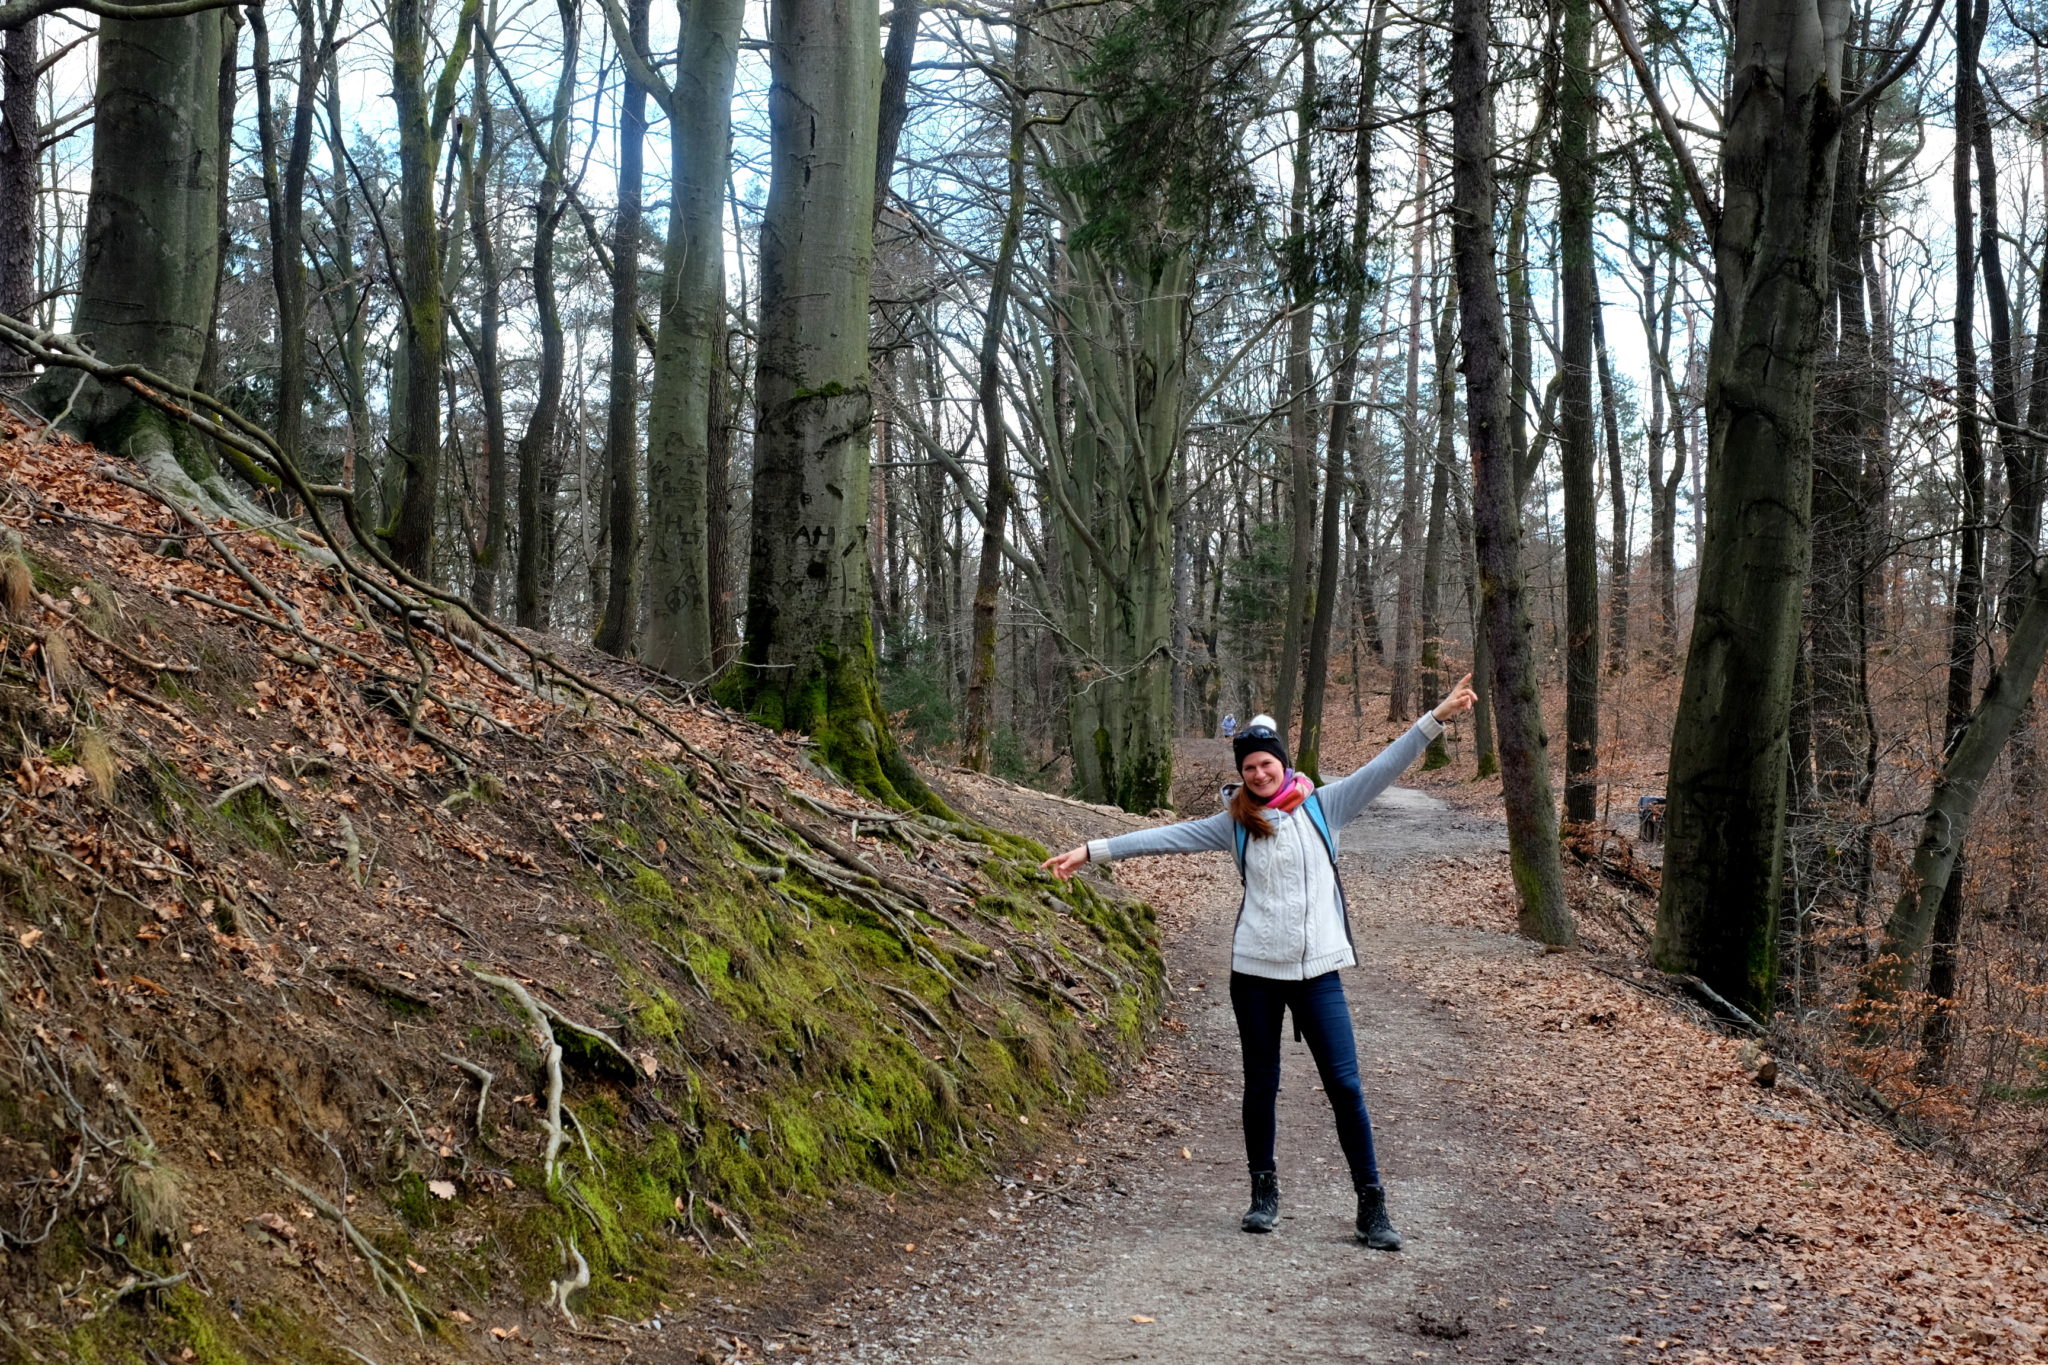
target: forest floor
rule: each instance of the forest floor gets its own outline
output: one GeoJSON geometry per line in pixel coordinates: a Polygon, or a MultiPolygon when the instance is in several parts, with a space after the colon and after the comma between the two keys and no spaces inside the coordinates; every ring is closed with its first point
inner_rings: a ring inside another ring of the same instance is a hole
{"type": "MultiPolygon", "coordinates": [[[[1393,789],[1348,833],[1343,869],[1364,966],[1346,975],[1392,1215],[1408,1244],[1400,1254],[1371,1253],[1351,1240],[1353,1202],[1326,1104],[1303,1044],[1286,1042],[1280,1115],[1283,1221],[1275,1236],[1249,1237],[1236,1228],[1247,1195],[1237,1116],[1240,1072],[1226,986],[1237,881],[1222,857],[1129,861],[1112,876],[1159,907],[1176,1002],[1158,1042],[1128,1086],[1026,1167],[933,1224],[894,1218],[871,1234],[902,1243],[832,1297],[757,1319],[763,1330],[727,1341],[733,1360],[776,1349],[843,1362],[1241,1361],[2048,1360],[2048,1238],[2040,1223],[1898,1142],[1788,1065],[1772,1089],[1756,1085],[1742,1045],[1651,985],[1631,955],[1545,952],[1515,936],[1503,830],[1487,793],[1436,776],[1427,790],[1393,789]]],[[[1144,822],[990,783],[967,795],[982,814],[1057,845],[1144,822]]],[[[1223,759],[1220,744],[1201,742],[1181,762],[1190,775],[1223,759]]]]}

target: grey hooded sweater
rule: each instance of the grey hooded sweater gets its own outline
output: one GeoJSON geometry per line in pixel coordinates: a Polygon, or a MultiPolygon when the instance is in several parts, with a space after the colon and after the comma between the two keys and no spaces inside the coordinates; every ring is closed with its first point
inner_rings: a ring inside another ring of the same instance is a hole
{"type": "MultiPolygon", "coordinates": [[[[1244,896],[1233,943],[1233,971],[1272,979],[1305,980],[1356,962],[1333,866],[1310,817],[1299,807],[1293,811],[1266,810],[1275,837],[1247,840],[1244,896]]],[[[1422,754],[1444,726],[1428,714],[1365,766],[1317,791],[1333,840],[1341,847],[1341,831],[1422,754]]],[[[1098,862],[1142,856],[1235,850],[1234,823],[1227,809],[1211,816],[1087,843],[1089,860],[1098,862]]]]}

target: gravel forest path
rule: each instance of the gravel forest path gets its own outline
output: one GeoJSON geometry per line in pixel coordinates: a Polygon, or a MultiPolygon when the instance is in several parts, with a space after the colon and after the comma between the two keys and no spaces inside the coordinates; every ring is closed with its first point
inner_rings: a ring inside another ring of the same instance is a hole
{"type": "Polygon", "coordinates": [[[1616,1338],[1647,1331],[1613,1301],[1604,1240],[1585,1211],[1555,1207],[1518,1177],[1533,1155],[1521,1132],[1542,1121],[1486,1104],[1497,1041],[1401,967],[1406,959],[1528,959],[1530,946],[1501,934],[1386,918],[1377,908],[1470,872],[1505,848],[1498,822],[1455,814],[1420,791],[1393,789],[1349,832],[1341,871],[1352,896],[1363,968],[1345,974],[1393,1214],[1408,1243],[1400,1255],[1367,1252],[1351,1239],[1352,1194],[1327,1107],[1304,1044],[1286,1040],[1280,1110],[1283,1221],[1276,1235],[1251,1237],[1236,1228],[1247,1188],[1237,1116],[1239,1061],[1227,993],[1229,944],[1238,890],[1227,862],[1204,858],[1195,892],[1168,911],[1167,951],[1178,1000],[1162,1047],[1137,1082],[1091,1125],[1039,1217],[952,1240],[915,1266],[922,1288],[847,1306],[845,1338],[821,1351],[847,1361],[1025,1362],[1520,1359],[1536,1348],[1555,1358],[1588,1361],[1613,1357],[1616,1338]]]}
{"type": "MultiPolygon", "coordinates": [[[[1636,985],[1625,959],[1546,954],[1513,934],[1502,825],[1489,815],[1458,812],[1424,791],[1394,788],[1347,832],[1343,867],[1363,967],[1345,973],[1370,1108],[1403,1253],[1372,1253],[1351,1240],[1352,1192],[1306,1047],[1285,1041],[1279,1127],[1283,1223],[1270,1237],[1237,1230],[1247,1188],[1237,1116],[1240,1068],[1227,995],[1229,940],[1239,889],[1226,859],[1180,858],[1119,863],[1115,878],[1159,907],[1175,1002],[1159,1041],[1130,1083],[979,1207],[889,1253],[887,1274],[804,1313],[788,1344],[803,1354],[862,1365],[1272,1361],[2043,1360],[2039,1306],[2048,1300],[2048,1256],[2038,1231],[1789,1076],[1772,1092],[1750,1085],[1733,1042],[1636,985]],[[1919,1231],[1897,1243],[1874,1232],[1904,1220],[1919,1231]]],[[[1119,828],[1114,817],[1069,804],[1009,822],[1063,847],[1071,834],[1119,828]]]]}

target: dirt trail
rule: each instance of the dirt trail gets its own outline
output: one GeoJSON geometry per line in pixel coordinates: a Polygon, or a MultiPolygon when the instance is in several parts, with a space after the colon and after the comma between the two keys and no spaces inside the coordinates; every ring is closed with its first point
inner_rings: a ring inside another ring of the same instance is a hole
{"type": "MultiPolygon", "coordinates": [[[[1529,960],[1536,950],[1506,935],[1392,917],[1382,911],[1412,893],[1494,863],[1505,842],[1498,822],[1456,813],[1423,792],[1395,788],[1348,832],[1343,869],[1365,967],[1345,974],[1391,1207],[1409,1248],[1398,1256],[1366,1251],[1351,1239],[1352,1195],[1326,1104],[1304,1045],[1286,1041],[1280,1111],[1283,1223],[1275,1236],[1249,1237],[1236,1228],[1247,1189],[1237,1115],[1239,1064],[1227,995],[1229,940],[1238,891],[1227,864],[1201,865],[1198,896],[1168,916],[1167,949],[1179,1000],[1166,1038],[1137,1083],[1084,1129],[1067,1164],[1044,1184],[1017,1187],[1008,1203],[1030,1202],[1022,1216],[999,1206],[904,1257],[903,1280],[851,1298],[811,1325],[815,1352],[845,1362],[970,1361],[993,1365],[1027,1362],[1466,1359],[1633,1359],[1622,1338],[1659,1336],[1624,1285],[1591,1211],[1537,1190],[1521,1177],[1543,1118],[1489,1105],[1499,1040],[1405,968],[1414,960],[1529,960]]],[[[1124,865],[1123,877],[1138,881],[1158,863],[1124,865]]]]}
{"type": "MultiPolygon", "coordinates": [[[[1227,997],[1229,935],[1239,889],[1227,858],[1152,859],[1118,864],[1115,877],[1158,907],[1176,999],[1158,1043],[1124,1089],[945,1227],[893,1209],[869,1230],[864,1287],[777,1320],[756,1345],[856,1365],[1030,1365],[1129,1360],[1189,1365],[1239,1361],[1736,1362],[2048,1362],[2048,1244],[2043,1220],[1895,1140],[1787,1063],[1773,1090],[1755,1085],[1742,1047],[1662,992],[1633,949],[1612,955],[1547,954],[1515,935],[1502,827],[1490,814],[1461,813],[1422,791],[1394,789],[1348,833],[1344,869],[1363,966],[1345,975],[1392,1213],[1409,1246],[1392,1256],[1353,1243],[1349,1183],[1306,1048],[1285,1043],[1280,1121],[1283,1225],[1272,1237],[1237,1231],[1247,1191],[1237,1117],[1240,1073],[1227,997]]],[[[1084,834],[1132,828],[1129,816],[1007,789],[974,794],[985,815],[1062,847],[1084,834]]]]}

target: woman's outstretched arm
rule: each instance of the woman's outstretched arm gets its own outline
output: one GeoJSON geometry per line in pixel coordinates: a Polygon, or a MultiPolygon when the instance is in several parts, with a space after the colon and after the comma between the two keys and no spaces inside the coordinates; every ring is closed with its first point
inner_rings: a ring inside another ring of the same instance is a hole
{"type": "Polygon", "coordinates": [[[1363,767],[1317,792],[1329,821],[1339,829],[1363,812],[1371,802],[1423,754],[1429,743],[1443,731],[1446,722],[1468,712],[1476,699],[1468,673],[1436,707],[1363,767]]]}
{"type": "Polygon", "coordinates": [[[1135,832],[1107,839],[1097,839],[1047,859],[1040,866],[1064,881],[1090,861],[1103,862],[1132,857],[1231,850],[1233,844],[1230,815],[1225,811],[1207,817],[1135,832]]]}

